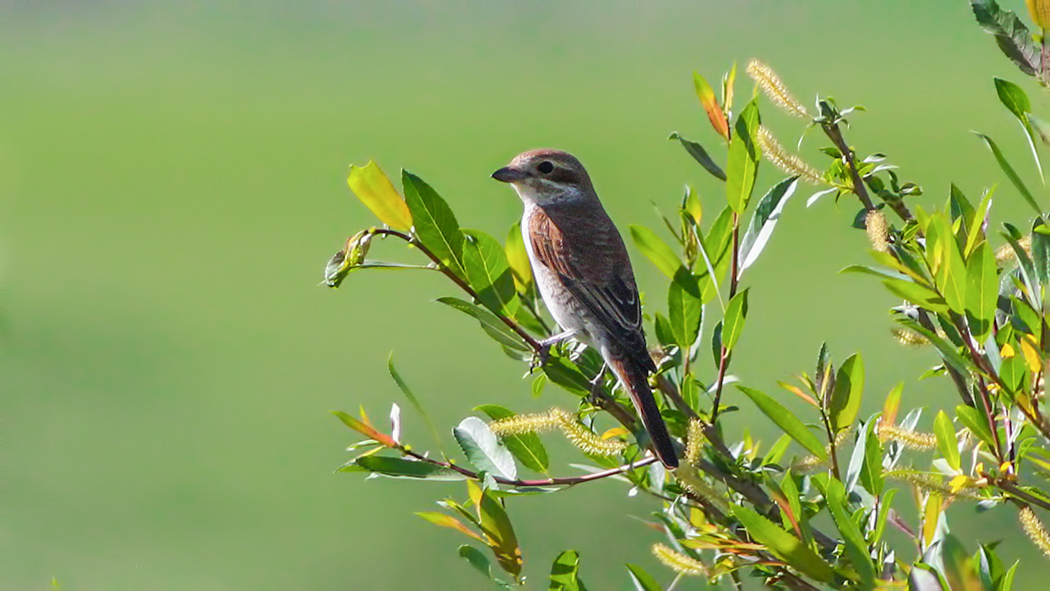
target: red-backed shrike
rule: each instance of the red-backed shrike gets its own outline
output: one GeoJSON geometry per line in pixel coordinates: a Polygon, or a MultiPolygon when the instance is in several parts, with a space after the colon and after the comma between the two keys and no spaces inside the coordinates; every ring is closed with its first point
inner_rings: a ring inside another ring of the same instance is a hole
{"type": "Polygon", "coordinates": [[[621,237],[602,206],[585,169],[575,157],[562,151],[543,149],[523,152],[491,176],[512,185],[525,205],[521,227],[525,243],[542,299],[562,332],[542,342],[547,346],[563,339],[574,338],[595,347],[630,397],[650,436],[658,458],[670,469],[679,466],[676,454],[648,383],[648,374],[657,369],[649,354],[642,328],[642,317],[638,293],[629,257],[621,237]]]}

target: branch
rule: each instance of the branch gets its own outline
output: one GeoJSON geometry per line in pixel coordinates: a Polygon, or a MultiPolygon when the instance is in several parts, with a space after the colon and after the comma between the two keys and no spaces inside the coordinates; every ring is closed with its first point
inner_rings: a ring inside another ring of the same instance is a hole
{"type": "MultiPolygon", "coordinates": [[[[642,459],[610,469],[581,476],[525,480],[510,479],[490,474],[497,483],[517,487],[562,486],[569,487],[618,475],[655,463],[659,460],[654,454],[642,459]]],[[[437,460],[425,456],[405,447],[397,448],[405,455],[410,456],[420,461],[453,470],[471,479],[480,481],[483,479],[478,473],[450,462],[437,460]]]]}
{"type": "MultiPolygon", "coordinates": [[[[386,228],[371,228],[370,233],[397,237],[416,247],[426,256],[437,265],[439,270],[476,301],[481,301],[477,293],[461,278],[455,273],[425,246],[409,234],[386,228]]],[[[509,328],[517,334],[537,353],[541,351],[542,345],[514,320],[494,311],[489,310],[509,328]]]]}

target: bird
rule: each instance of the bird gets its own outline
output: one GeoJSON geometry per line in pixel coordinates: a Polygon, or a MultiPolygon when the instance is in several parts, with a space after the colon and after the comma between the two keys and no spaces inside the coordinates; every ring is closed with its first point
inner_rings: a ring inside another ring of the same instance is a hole
{"type": "Polygon", "coordinates": [[[639,296],[630,259],[621,236],[600,202],[589,175],[579,160],[567,152],[550,149],[537,149],[521,153],[491,175],[493,179],[512,185],[525,206],[521,226],[524,242],[541,298],[562,331],[540,342],[545,353],[552,344],[571,338],[595,348],[604,360],[604,366],[595,379],[598,384],[606,368],[610,369],[630,398],[651,440],[658,459],[671,470],[679,465],[675,450],[648,382],[648,375],[657,370],[646,345],[639,296]]]}

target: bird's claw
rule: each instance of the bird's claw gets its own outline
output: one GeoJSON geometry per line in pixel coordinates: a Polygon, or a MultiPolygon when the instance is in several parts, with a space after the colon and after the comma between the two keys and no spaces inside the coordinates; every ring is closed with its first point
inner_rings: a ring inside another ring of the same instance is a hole
{"type": "Polygon", "coordinates": [[[549,358],[552,344],[546,343],[541,343],[540,348],[536,351],[530,364],[529,374],[543,367],[547,362],[549,358]]]}

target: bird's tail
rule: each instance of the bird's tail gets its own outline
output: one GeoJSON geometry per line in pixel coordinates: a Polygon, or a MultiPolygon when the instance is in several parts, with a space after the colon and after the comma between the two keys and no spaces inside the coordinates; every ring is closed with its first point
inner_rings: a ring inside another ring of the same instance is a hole
{"type": "Polygon", "coordinates": [[[652,441],[657,456],[666,467],[673,469],[678,467],[679,463],[672,442],[653,396],[652,391],[648,383],[648,372],[637,363],[631,360],[613,360],[609,359],[608,365],[629,395],[652,441]]]}

